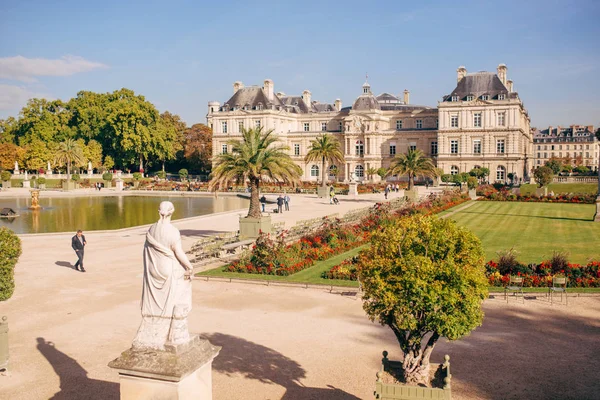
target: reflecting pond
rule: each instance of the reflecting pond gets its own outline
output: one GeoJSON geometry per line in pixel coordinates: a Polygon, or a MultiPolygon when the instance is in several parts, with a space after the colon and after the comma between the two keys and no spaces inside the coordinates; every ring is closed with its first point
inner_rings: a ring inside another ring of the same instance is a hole
{"type": "Polygon", "coordinates": [[[56,198],[44,198],[42,193],[40,197],[41,210],[28,210],[31,198],[0,198],[0,208],[11,208],[21,215],[15,218],[0,218],[0,227],[5,226],[17,233],[71,232],[80,229],[85,231],[117,229],[153,223],[158,219],[158,207],[161,201],[170,200],[176,208],[172,219],[179,219],[246,208],[250,205],[248,200],[231,196],[212,197],[150,196],[145,197],[133,196],[103,196],[56,198]]]}

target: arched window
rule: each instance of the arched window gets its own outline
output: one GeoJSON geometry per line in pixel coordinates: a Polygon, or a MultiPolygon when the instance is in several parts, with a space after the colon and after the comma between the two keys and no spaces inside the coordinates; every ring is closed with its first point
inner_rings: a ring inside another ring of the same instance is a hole
{"type": "Polygon", "coordinates": [[[496,180],[499,181],[505,181],[506,177],[506,171],[505,167],[501,166],[498,166],[496,172],[496,180]]]}
{"type": "Polygon", "coordinates": [[[457,166],[453,165],[452,167],[451,165],[450,171],[451,175],[457,175],[459,172],[459,168],[457,166]]]}
{"type": "Polygon", "coordinates": [[[316,165],[312,165],[311,170],[311,177],[319,177],[319,167],[316,165]]]}
{"type": "Polygon", "coordinates": [[[364,145],[362,141],[361,140],[357,140],[355,144],[355,150],[356,156],[363,156],[364,154],[364,145]]]}
{"type": "Polygon", "coordinates": [[[364,167],[361,165],[357,165],[355,168],[354,173],[355,171],[355,176],[358,178],[363,178],[364,176],[364,167]]]}
{"type": "Polygon", "coordinates": [[[328,172],[330,177],[335,177],[337,175],[338,169],[336,165],[331,165],[329,168],[328,172]]]}

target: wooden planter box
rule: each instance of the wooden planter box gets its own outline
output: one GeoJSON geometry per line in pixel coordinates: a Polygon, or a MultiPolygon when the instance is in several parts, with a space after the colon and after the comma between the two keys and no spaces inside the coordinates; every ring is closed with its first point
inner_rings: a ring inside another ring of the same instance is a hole
{"type": "Polygon", "coordinates": [[[240,240],[251,239],[257,238],[261,232],[270,233],[272,229],[271,218],[270,216],[263,216],[260,218],[244,217],[239,219],[240,229],[240,240]]]}
{"type": "Polygon", "coordinates": [[[384,371],[388,372],[392,370],[402,371],[402,362],[396,361],[392,361],[387,358],[387,351],[383,351],[382,370],[377,373],[376,387],[374,393],[375,399],[382,400],[415,400],[428,399],[451,400],[451,380],[449,356],[445,355],[445,362],[442,364],[431,363],[431,368],[435,371],[439,381],[443,382],[440,387],[425,387],[396,383],[384,383],[382,378],[384,371]]]}

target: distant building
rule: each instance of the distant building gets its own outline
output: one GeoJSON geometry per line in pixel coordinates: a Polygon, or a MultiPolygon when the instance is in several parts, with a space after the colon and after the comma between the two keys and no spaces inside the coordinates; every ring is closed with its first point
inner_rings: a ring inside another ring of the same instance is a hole
{"type": "Polygon", "coordinates": [[[533,139],[535,159],[535,166],[542,166],[548,161],[553,158],[559,159],[564,163],[574,166],[582,165],[590,167],[593,170],[597,170],[599,153],[598,146],[598,141],[595,135],[594,126],[571,125],[570,127],[552,127],[542,130],[534,130],[533,139]]]}
{"type": "Polygon", "coordinates": [[[526,177],[531,168],[532,143],[529,117],[510,80],[506,81],[506,66],[500,65],[497,73],[481,72],[468,75],[464,67],[458,68],[458,82],[456,88],[438,104],[438,108],[410,104],[410,91],[405,90],[398,96],[385,92],[377,96],[372,93],[370,84],[366,81],[352,106],[343,108],[341,100],[337,99],[331,104],[313,100],[311,91],[306,90],[300,95],[288,95],[275,91],[273,81],[267,78],[261,86],[246,87],[240,82],[233,83],[233,96],[223,103],[208,102],[207,122],[213,130],[213,155],[228,151],[227,140],[239,137],[242,128],[262,127],[273,130],[290,149],[291,156],[304,171],[302,179],[317,181],[321,176],[319,163],[306,163],[304,159],[310,147],[310,142],[322,133],[329,133],[340,141],[345,157],[344,165],[330,166],[332,180],[346,181],[353,175],[360,181],[367,179],[366,171],[371,168],[389,167],[392,159],[398,154],[405,153],[410,149],[420,149],[447,173],[467,172],[476,166],[487,167],[491,170],[490,180],[506,180],[509,172],[520,178],[526,177]]]}

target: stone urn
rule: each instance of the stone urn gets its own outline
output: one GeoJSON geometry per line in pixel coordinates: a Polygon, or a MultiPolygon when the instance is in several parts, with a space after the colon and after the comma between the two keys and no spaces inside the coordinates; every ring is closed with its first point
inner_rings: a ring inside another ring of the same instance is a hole
{"type": "Polygon", "coordinates": [[[415,400],[428,399],[451,400],[451,380],[449,356],[445,355],[445,361],[443,364],[431,363],[431,370],[435,373],[431,382],[431,387],[426,387],[406,384],[396,382],[392,383],[388,377],[402,373],[402,361],[392,361],[387,358],[388,352],[384,350],[381,369],[377,374],[376,386],[374,393],[375,399],[382,400],[415,400]]]}

